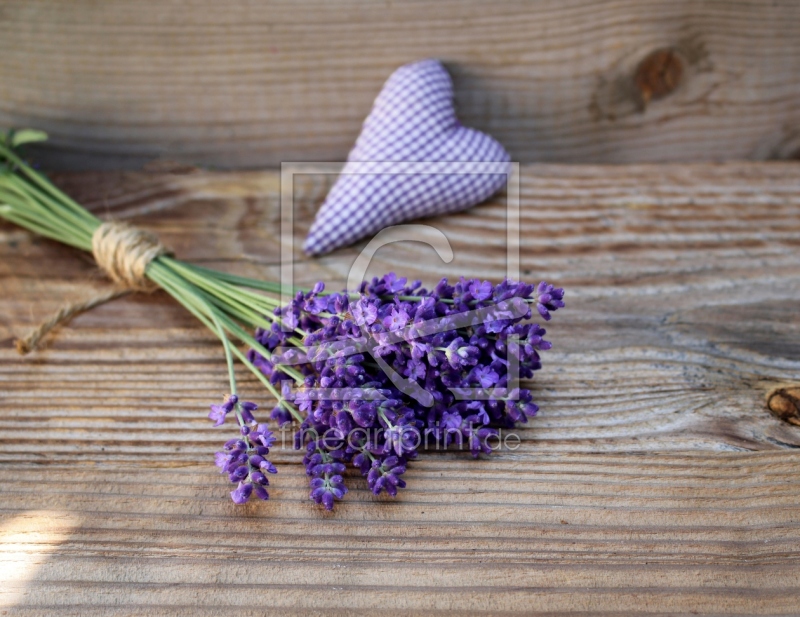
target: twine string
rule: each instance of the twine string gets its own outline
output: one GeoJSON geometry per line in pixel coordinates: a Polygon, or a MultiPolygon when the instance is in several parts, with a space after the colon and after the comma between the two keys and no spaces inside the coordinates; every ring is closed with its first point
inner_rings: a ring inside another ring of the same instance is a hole
{"type": "Polygon", "coordinates": [[[170,252],[158,239],[154,234],[137,228],[123,222],[109,221],[101,224],[95,231],[92,237],[92,252],[95,260],[99,267],[115,284],[115,288],[98,294],[90,299],[65,305],[23,338],[16,341],[17,351],[23,355],[37,349],[47,334],[55,328],[66,323],[78,314],[125,295],[134,292],[151,292],[157,289],[156,285],[146,277],[147,266],[155,259],[170,252]]]}

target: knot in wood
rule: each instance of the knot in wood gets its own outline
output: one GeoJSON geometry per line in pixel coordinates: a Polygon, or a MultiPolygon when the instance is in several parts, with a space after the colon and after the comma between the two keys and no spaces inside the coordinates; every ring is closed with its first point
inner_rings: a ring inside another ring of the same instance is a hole
{"type": "Polygon", "coordinates": [[[780,419],[789,423],[800,426],[800,383],[799,385],[776,388],[769,392],[767,396],[767,404],[771,412],[780,419]]]}
{"type": "Polygon", "coordinates": [[[637,67],[634,79],[643,103],[646,104],[650,101],[664,97],[674,91],[679,84],[683,75],[683,63],[679,56],[671,49],[661,49],[653,52],[644,58],[637,67]]]}

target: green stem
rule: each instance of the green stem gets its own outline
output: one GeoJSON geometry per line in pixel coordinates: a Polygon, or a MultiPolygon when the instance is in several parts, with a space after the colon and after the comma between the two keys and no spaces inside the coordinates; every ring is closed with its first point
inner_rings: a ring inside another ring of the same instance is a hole
{"type": "Polygon", "coordinates": [[[227,364],[231,395],[237,393],[237,388],[232,356],[230,342],[225,334],[223,329],[214,313],[210,311],[209,315],[214,323],[223,346],[227,364]]]}
{"type": "MultiPolygon", "coordinates": [[[[212,276],[200,276],[192,272],[190,268],[186,268],[186,264],[177,260],[167,258],[165,262],[180,275],[184,276],[209,293],[218,297],[228,305],[235,305],[239,307],[240,311],[248,315],[250,325],[263,327],[263,321],[258,321],[266,319],[283,325],[283,320],[271,313],[279,304],[276,300],[233,286],[215,281],[212,276]],[[262,305],[253,310],[250,305],[246,304],[241,300],[241,296],[249,297],[262,305]]],[[[309,333],[300,328],[292,329],[304,338],[309,333]]]]}
{"type": "MultiPolygon", "coordinates": [[[[269,328],[276,323],[283,324],[283,318],[273,314],[280,301],[257,292],[282,293],[282,284],[255,280],[209,269],[163,256],[152,261],[146,275],[181,304],[220,339],[224,350],[232,394],[237,393],[234,358],[239,359],[283,406],[301,423],[304,419],[292,402],[284,399],[275,387],[235,343],[236,339],[268,359],[274,362],[272,353],[258,342],[243,326],[269,328]]],[[[92,252],[92,236],[102,221],[65,194],[41,174],[26,164],[12,148],[0,139],[0,216],[37,234],[86,251],[92,252]]],[[[276,363],[274,367],[303,385],[305,376],[296,368],[276,363]]],[[[299,349],[304,350],[302,338],[309,334],[301,328],[294,328],[294,335],[287,340],[299,349]]],[[[241,422],[241,415],[237,408],[237,416],[241,422]]]]}
{"type": "MultiPolygon", "coordinates": [[[[34,184],[42,189],[53,197],[67,209],[84,217],[92,217],[91,213],[58,189],[43,175],[37,172],[16,155],[13,150],[4,144],[0,143],[0,155],[12,163],[17,170],[18,170],[34,184]]],[[[99,220],[95,219],[98,225],[100,224],[99,220]]]]}
{"type": "MultiPolygon", "coordinates": [[[[232,319],[223,313],[218,311],[217,317],[222,323],[225,329],[235,336],[243,343],[254,349],[268,360],[272,361],[272,354],[232,319]]],[[[187,284],[184,279],[169,271],[164,272],[159,270],[160,275],[170,280],[173,286],[190,288],[191,283],[187,284]]],[[[276,363],[277,367],[292,378],[299,384],[304,383],[305,377],[298,371],[292,367],[276,363]]],[[[203,290],[195,288],[191,291],[210,306],[217,304],[218,300],[203,290]]],[[[163,268],[164,264],[160,263],[160,259],[153,262],[151,267],[163,268]]],[[[218,307],[224,311],[228,306],[223,305],[218,307]]]]}
{"type": "MultiPolygon", "coordinates": [[[[196,316],[209,330],[216,331],[211,321],[206,316],[204,312],[212,313],[215,309],[198,295],[197,291],[170,276],[169,272],[157,260],[152,263],[148,273],[152,280],[158,284],[196,316]]],[[[297,420],[301,422],[305,420],[292,403],[284,398],[258,368],[254,366],[236,346],[231,346],[230,350],[255,376],[263,384],[279,403],[286,407],[297,420]]],[[[221,313],[216,313],[217,319],[221,317],[221,313]]],[[[286,367],[281,367],[284,372],[286,367]]]]}

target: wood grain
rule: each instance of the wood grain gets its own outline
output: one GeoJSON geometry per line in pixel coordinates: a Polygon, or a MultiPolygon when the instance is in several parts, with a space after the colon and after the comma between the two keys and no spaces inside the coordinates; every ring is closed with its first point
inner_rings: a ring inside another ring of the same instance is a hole
{"type": "Polygon", "coordinates": [[[518,162],[629,162],[792,158],[800,154],[800,4],[791,0],[762,1],[624,0],[601,3],[579,0],[498,1],[420,0],[411,2],[321,1],[314,2],[195,0],[72,0],[3,0],[0,4],[0,125],[39,127],[52,134],[52,144],[39,152],[49,168],[132,168],[159,157],[224,168],[277,166],[281,161],[344,161],[382,84],[397,66],[427,57],[441,57],[453,74],[458,111],[464,123],[495,135],[518,162]],[[681,67],[677,84],[661,73],[664,63],[641,64],[651,53],[666,49],[681,67]],[[661,80],[670,86],[659,99],[661,80]]]}
{"type": "MultiPolygon", "coordinates": [[[[765,397],[777,387],[800,383],[800,183],[797,163],[610,166],[535,165],[522,168],[522,262],[526,278],[551,280],[568,288],[567,306],[547,328],[554,346],[532,386],[543,410],[519,432],[521,447],[476,462],[461,452],[426,452],[408,471],[409,488],[396,499],[372,497],[361,478],[348,474],[351,492],[331,515],[310,504],[298,452],[279,448],[271,501],[238,508],[226,500],[228,487],[209,462],[226,433],[205,420],[205,406],[225,393],[226,381],[221,351],[211,336],[162,294],[124,299],[77,318],[41,353],[21,360],[11,349],[11,339],[67,299],[82,298],[105,285],[87,257],[7,225],[0,226],[0,574],[0,615],[520,614],[797,614],[800,563],[800,428],[770,414],[765,397]]],[[[264,278],[278,277],[278,180],[273,172],[81,173],[56,178],[66,190],[98,213],[129,219],[156,232],[185,259],[264,278]]],[[[504,272],[505,207],[502,198],[462,214],[428,222],[445,232],[455,252],[453,263],[443,265],[425,245],[403,242],[380,249],[371,272],[395,271],[433,283],[442,275],[500,278],[504,272]]],[[[321,278],[341,286],[360,246],[309,261],[299,253],[300,242],[332,178],[308,174],[297,179],[296,277],[306,283],[321,278]]],[[[241,373],[242,389],[269,406],[255,380],[241,373]]]]}

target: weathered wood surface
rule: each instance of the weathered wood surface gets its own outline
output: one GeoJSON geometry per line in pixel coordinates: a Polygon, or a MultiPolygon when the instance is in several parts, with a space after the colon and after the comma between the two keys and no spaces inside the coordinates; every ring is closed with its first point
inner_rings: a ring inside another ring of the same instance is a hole
{"type": "MultiPolygon", "coordinates": [[[[772,387],[800,382],[800,166],[790,163],[606,167],[529,166],[522,171],[522,262],[526,278],[551,280],[568,288],[568,306],[547,328],[555,347],[533,385],[543,410],[520,431],[521,447],[478,462],[458,452],[425,454],[408,471],[409,488],[395,500],[373,497],[359,478],[350,474],[351,492],[331,515],[309,503],[298,452],[278,450],[279,469],[269,501],[236,508],[227,499],[228,483],[211,467],[211,454],[227,433],[205,420],[206,405],[226,392],[222,353],[212,337],[163,294],[121,300],[75,319],[43,352],[21,360],[10,341],[66,300],[85,297],[105,285],[85,256],[6,225],[0,227],[0,573],[0,615],[70,615],[459,614],[651,613],[656,614],[796,614],[800,582],[800,428],[772,416],[764,401],[772,387]]],[[[94,210],[154,229],[185,259],[262,277],[277,277],[277,178],[274,173],[86,173],[61,176],[58,182],[94,210]]],[[[391,244],[377,253],[374,272],[393,270],[432,282],[443,274],[499,278],[505,273],[503,200],[433,223],[449,236],[456,258],[445,266],[423,244],[391,244]]],[[[298,265],[300,280],[343,282],[357,247],[298,265]]],[[[308,175],[298,180],[297,248],[328,181],[308,175]]],[[[262,399],[257,383],[242,373],[242,390],[262,399]]]]}
{"type": "Polygon", "coordinates": [[[1,0],[0,5],[0,125],[33,126],[51,132],[54,141],[40,153],[47,165],[83,169],[135,167],[156,156],[220,167],[264,167],[295,160],[344,160],[383,81],[399,65],[427,57],[440,57],[453,73],[458,109],[465,124],[493,133],[519,162],[621,162],[791,158],[800,152],[800,3],[793,0],[762,1],[626,0],[599,3],[586,0],[539,0],[374,2],[367,0],[292,2],[273,0],[254,2],[215,0],[72,0],[1,0]],[[670,50],[670,61],[643,62],[658,50],[670,50]]]}

